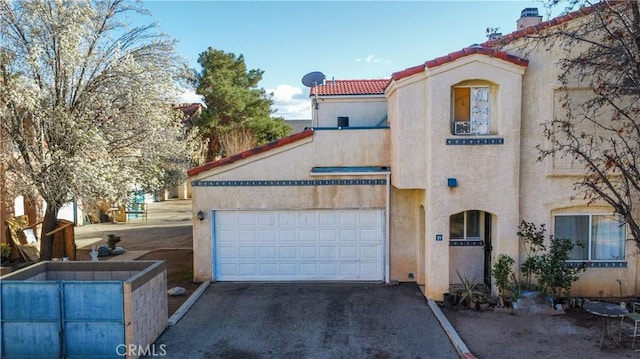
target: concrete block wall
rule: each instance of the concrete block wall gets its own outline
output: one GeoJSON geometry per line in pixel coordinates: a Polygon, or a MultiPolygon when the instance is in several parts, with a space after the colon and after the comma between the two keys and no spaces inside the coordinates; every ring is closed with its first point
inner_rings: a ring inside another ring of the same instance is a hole
{"type": "Polygon", "coordinates": [[[68,262],[41,262],[8,274],[1,279],[6,280],[41,281],[63,280],[78,281],[96,281],[105,280],[110,281],[114,280],[125,281],[130,281],[150,269],[155,267],[153,261],[126,261],[122,262],[114,261],[101,261],[97,262],[85,261],[70,261],[68,262]]]}
{"type": "MultiPolygon", "coordinates": [[[[72,262],[41,262],[7,275],[1,280],[26,281],[97,281],[96,286],[101,281],[123,281],[125,340],[126,348],[146,348],[154,343],[167,326],[168,320],[166,270],[165,261],[87,262],[72,262]]],[[[131,350],[131,352],[139,352],[142,350],[131,350]]],[[[138,358],[129,355],[128,358],[138,358]]]]}
{"type": "MultiPolygon", "coordinates": [[[[163,261],[162,263],[161,270],[150,271],[144,280],[129,282],[125,282],[124,291],[125,327],[125,340],[128,347],[146,348],[154,343],[167,326],[168,318],[166,272],[163,261]]],[[[136,358],[139,356],[128,356],[128,358],[136,358]]]]}
{"type": "Polygon", "coordinates": [[[113,270],[108,271],[53,271],[40,273],[25,280],[32,281],[51,281],[55,280],[76,281],[124,281],[140,272],[141,271],[113,270]]]}
{"type": "Polygon", "coordinates": [[[24,280],[33,281],[52,281],[56,280],[75,281],[99,281],[103,280],[108,281],[124,281],[140,271],[123,271],[59,271],[43,272],[24,280]]]}

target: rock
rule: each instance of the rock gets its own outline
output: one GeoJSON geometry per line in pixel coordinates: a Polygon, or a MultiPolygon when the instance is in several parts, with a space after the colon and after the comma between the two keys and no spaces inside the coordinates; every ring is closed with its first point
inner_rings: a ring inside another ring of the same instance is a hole
{"type": "Polygon", "coordinates": [[[388,287],[394,286],[398,286],[399,284],[399,282],[395,280],[391,280],[387,283],[384,284],[388,287]]]}
{"type": "Polygon", "coordinates": [[[111,249],[111,254],[114,255],[121,254],[127,251],[122,247],[114,247],[116,248],[111,249]]]}
{"type": "Polygon", "coordinates": [[[168,295],[173,296],[179,296],[184,295],[186,291],[185,288],[181,287],[173,287],[167,291],[168,295]]]}

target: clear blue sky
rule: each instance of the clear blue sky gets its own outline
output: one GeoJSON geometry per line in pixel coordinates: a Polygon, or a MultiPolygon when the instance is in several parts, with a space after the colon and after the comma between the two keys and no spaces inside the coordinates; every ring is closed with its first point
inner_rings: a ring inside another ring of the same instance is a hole
{"type": "Polygon", "coordinates": [[[264,69],[264,76],[260,86],[275,94],[277,114],[288,119],[303,119],[311,117],[308,89],[301,84],[301,77],[312,71],[322,71],[328,79],[365,79],[388,78],[392,73],[486,40],[485,31],[487,27],[498,27],[503,34],[513,32],[522,9],[536,6],[545,20],[549,19],[540,1],[359,1],[346,2],[336,1],[173,1],[147,0],[142,4],[152,13],[142,21],[158,23],[160,29],[178,41],[177,52],[188,60],[193,68],[199,69],[197,62],[198,55],[209,47],[243,55],[249,69],[264,69]]]}

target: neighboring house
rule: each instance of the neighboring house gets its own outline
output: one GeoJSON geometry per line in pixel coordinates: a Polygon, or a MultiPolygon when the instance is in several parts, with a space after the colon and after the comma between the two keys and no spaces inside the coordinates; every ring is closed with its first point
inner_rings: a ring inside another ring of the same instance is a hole
{"type": "Polygon", "coordinates": [[[312,98],[312,119],[313,127],[320,128],[351,127],[367,127],[387,125],[387,105],[384,91],[390,79],[377,79],[373,80],[332,80],[311,89],[310,94],[312,98]]]}
{"type": "Polygon", "coordinates": [[[183,114],[182,123],[185,127],[190,128],[194,127],[194,122],[198,119],[204,109],[204,105],[200,103],[184,103],[173,106],[173,110],[180,110],[183,114]]]}
{"type": "Polygon", "coordinates": [[[341,280],[414,281],[425,287],[425,296],[439,300],[458,281],[457,272],[490,284],[490,267],[500,253],[524,260],[516,232],[521,220],[548,225],[552,234],[569,235],[590,225],[608,227],[608,247],[576,259],[576,264],[589,260],[590,266],[571,290],[575,296],[637,296],[637,261],[632,246],[625,243],[624,228],[611,226],[611,208],[572,199],[575,170],[561,160],[538,162],[535,146],[545,141],[540,124],[562,113],[557,105],[558,86],[554,52],[541,49],[516,57],[523,36],[534,24],[538,31],[573,19],[569,16],[541,23],[537,12],[528,11],[518,22],[518,31],[507,36],[510,42],[504,52],[490,47],[491,43],[472,46],[393,74],[391,80],[328,81],[311,91],[314,128],[230,157],[189,170],[193,191],[194,280],[276,281],[281,280],[341,280]]]}

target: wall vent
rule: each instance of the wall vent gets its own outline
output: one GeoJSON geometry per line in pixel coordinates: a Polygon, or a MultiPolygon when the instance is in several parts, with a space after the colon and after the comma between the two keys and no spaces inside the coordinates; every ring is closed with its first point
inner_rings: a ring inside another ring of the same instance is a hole
{"type": "Polygon", "coordinates": [[[349,127],[349,117],[339,116],[341,117],[337,117],[337,126],[341,128],[345,127],[349,127]]]}

